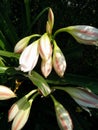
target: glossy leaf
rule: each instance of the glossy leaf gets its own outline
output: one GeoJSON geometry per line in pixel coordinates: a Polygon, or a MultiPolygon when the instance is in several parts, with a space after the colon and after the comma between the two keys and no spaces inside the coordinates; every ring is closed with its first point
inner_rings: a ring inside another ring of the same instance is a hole
{"type": "Polygon", "coordinates": [[[46,96],[50,94],[51,92],[51,90],[49,86],[43,77],[36,72],[34,71],[32,71],[30,75],[28,77],[33,83],[36,87],[37,86],[43,96],[46,96]]]}

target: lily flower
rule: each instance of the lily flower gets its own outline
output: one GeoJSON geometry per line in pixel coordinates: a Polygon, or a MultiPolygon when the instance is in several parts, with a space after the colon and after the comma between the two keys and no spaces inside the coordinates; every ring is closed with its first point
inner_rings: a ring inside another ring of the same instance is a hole
{"type": "Polygon", "coordinates": [[[61,50],[58,46],[54,40],[54,45],[53,58],[53,65],[54,69],[59,76],[62,77],[63,76],[66,69],[66,61],[64,56],[61,50]]]}
{"type": "Polygon", "coordinates": [[[98,96],[96,95],[88,89],[83,88],[79,87],[67,87],[63,89],[78,103],[81,107],[86,108],[88,107],[93,108],[98,108],[98,96]]]}
{"type": "Polygon", "coordinates": [[[32,44],[31,44],[26,47],[22,53],[19,60],[20,67],[21,71],[25,72],[29,72],[30,71],[36,66],[38,59],[39,56],[38,47],[39,40],[34,41],[32,44]]]}
{"type": "Polygon", "coordinates": [[[75,38],[77,42],[89,45],[94,45],[98,46],[98,29],[94,27],[90,26],[82,25],[77,25],[75,26],[70,26],[66,28],[65,27],[65,31],[69,33],[75,38]]]}
{"type": "Polygon", "coordinates": [[[42,75],[43,73],[44,77],[46,77],[51,73],[52,69],[52,57],[49,58],[49,59],[45,61],[43,60],[42,59],[41,67],[42,75]]]}
{"type": "Polygon", "coordinates": [[[2,85],[0,85],[0,100],[5,100],[16,97],[15,93],[13,91],[7,87],[2,85]]]}
{"type": "Polygon", "coordinates": [[[51,44],[50,39],[47,33],[46,33],[42,35],[39,42],[39,51],[40,55],[43,60],[47,60],[51,57],[52,53],[52,48],[51,44]]]}
{"type": "Polygon", "coordinates": [[[70,116],[68,112],[63,106],[63,105],[56,100],[53,96],[51,96],[53,100],[56,114],[58,124],[61,130],[73,130],[73,124],[70,116]]]}

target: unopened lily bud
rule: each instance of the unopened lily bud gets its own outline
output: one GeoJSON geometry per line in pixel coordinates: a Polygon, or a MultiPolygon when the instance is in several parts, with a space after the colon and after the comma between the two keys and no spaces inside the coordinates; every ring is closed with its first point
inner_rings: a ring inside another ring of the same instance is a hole
{"type": "Polygon", "coordinates": [[[54,46],[53,59],[53,65],[54,69],[59,76],[62,77],[63,76],[66,69],[66,61],[64,56],[61,50],[57,45],[55,41],[54,42],[54,46]]]}
{"type": "Polygon", "coordinates": [[[40,39],[39,46],[39,51],[40,55],[43,60],[47,60],[51,57],[52,53],[52,46],[49,38],[46,32],[45,35],[44,33],[40,39]]]}
{"type": "Polygon", "coordinates": [[[54,16],[53,12],[51,8],[49,8],[48,16],[48,20],[51,30],[52,30],[54,23],[54,16]]]}
{"type": "Polygon", "coordinates": [[[52,32],[51,26],[50,25],[48,21],[47,20],[46,27],[46,32],[49,34],[53,33],[52,32]]]}
{"type": "Polygon", "coordinates": [[[22,110],[21,108],[13,121],[12,125],[12,129],[10,130],[21,130],[27,121],[29,117],[31,106],[32,105],[29,101],[27,102],[26,102],[24,106],[23,105],[22,110]]]}
{"type": "Polygon", "coordinates": [[[61,130],[73,130],[73,126],[71,118],[68,112],[61,103],[59,103],[52,95],[52,97],[54,104],[56,115],[58,124],[61,130]]]}
{"type": "Polygon", "coordinates": [[[37,91],[37,89],[36,89],[34,90],[33,90],[26,95],[20,99],[15,103],[12,105],[8,112],[8,120],[9,122],[13,120],[19,111],[21,109],[22,109],[25,104],[26,104],[28,99],[31,95],[37,91]]]}
{"type": "Polygon", "coordinates": [[[22,98],[12,105],[8,113],[8,120],[9,122],[13,120],[16,115],[19,111],[21,108],[22,110],[22,108],[27,101],[26,97],[24,97],[22,98]]]}
{"type": "MultiPolygon", "coordinates": [[[[27,121],[29,117],[30,111],[32,104],[32,103],[37,95],[39,94],[37,93],[33,95],[29,100],[30,101],[27,100],[24,105],[20,106],[20,108],[15,117],[14,118],[12,125],[12,129],[10,130],[21,130],[23,128],[27,121]]],[[[28,97],[36,91],[37,90],[34,90],[32,91],[24,97],[28,98],[26,97],[28,97]]]]}
{"type": "Polygon", "coordinates": [[[41,68],[42,73],[45,77],[46,79],[47,77],[51,72],[52,70],[52,57],[49,58],[49,59],[45,61],[43,60],[42,59],[41,68]]]}
{"type": "Polygon", "coordinates": [[[31,38],[31,36],[28,36],[22,39],[15,45],[14,52],[17,53],[21,53],[28,44],[31,38]]]}
{"type": "Polygon", "coordinates": [[[29,72],[30,71],[36,66],[38,59],[39,56],[38,49],[39,40],[34,41],[32,44],[31,44],[25,48],[20,57],[19,62],[21,71],[25,72],[29,72]]]}
{"type": "Polygon", "coordinates": [[[13,91],[7,87],[2,85],[0,85],[0,100],[5,100],[16,97],[15,93],[13,91]]]}
{"type": "Polygon", "coordinates": [[[98,108],[98,96],[93,93],[89,90],[84,88],[78,87],[67,87],[64,89],[68,94],[69,92],[69,95],[82,107],[86,107],[84,108],[89,107],[94,108],[98,108]]]}
{"type": "Polygon", "coordinates": [[[78,25],[74,26],[70,26],[65,29],[65,30],[73,36],[77,41],[77,42],[89,45],[94,45],[98,46],[98,29],[94,27],[90,26],[82,25],[78,25]]]}

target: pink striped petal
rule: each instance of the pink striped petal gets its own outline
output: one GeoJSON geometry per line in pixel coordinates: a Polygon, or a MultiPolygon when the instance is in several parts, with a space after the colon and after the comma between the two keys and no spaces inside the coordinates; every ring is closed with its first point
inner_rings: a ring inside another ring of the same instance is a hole
{"type": "Polygon", "coordinates": [[[46,77],[45,78],[51,73],[52,69],[52,57],[51,57],[46,61],[42,60],[41,67],[42,74],[46,77]]]}
{"type": "Polygon", "coordinates": [[[63,106],[63,105],[56,100],[53,96],[51,96],[53,100],[55,108],[56,115],[58,124],[61,130],[73,130],[73,124],[70,116],[68,112],[63,106]]]}
{"type": "Polygon", "coordinates": [[[98,29],[94,27],[85,25],[77,25],[75,26],[70,26],[65,29],[68,33],[69,33],[80,43],[86,44],[89,45],[94,45],[98,46],[98,29]]]}
{"type": "Polygon", "coordinates": [[[0,100],[5,100],[16,97],[15,93],[13,91],[7,87],[2,85],[0,85],[0,100]]]}
{"type": "Polygon", "coordinates": [[[52,53],[52,48],[49,37],[48,36],[46,32],[44,35],[42,35],[41,39],[40,37],[39,47],[39,51],[40,55],[43,60],[47,60],[51,57],[52,53]]]}
{"type": "Polygon", "coordinates": [[[98,96],[93,93],[89,90],[84,88],[78,87],[67,87],[63,89],[65,90],[65,91],[69,93],[74,100],[81,106],[94,108],[98,108],[98,96]]]}
{"type": "Polygon", "coordinates": [[[29,117],[31,106],[31,105],[28,101],[23,107],[21,110],[20,109],[14,120],[13,119],[12,128],[11,130],[21,130],[23,128],[29,117]]]}
{"type": "Polygon", "coordinates": [[[55,42],[54,46],[53,59],[53,65],[54,69],[59,76],[62,77],[63,76],[66,69],[66,65],[67,67],[66,62],[66,61],[64,56],[62,52],[58,46],[57,45],[55,41],[53,42],[55,42]]]}

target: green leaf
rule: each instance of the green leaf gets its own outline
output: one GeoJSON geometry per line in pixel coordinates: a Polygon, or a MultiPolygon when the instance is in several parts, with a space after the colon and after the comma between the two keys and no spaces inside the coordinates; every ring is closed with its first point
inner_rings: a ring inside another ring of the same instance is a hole
{"type": "Polygon", "coordinates": [[[29,75],[28,74],[28,78],[32,81],[34,85],[36,85],[41,92],[43,96],[46,96],[50,94],[51,92],[51,90],[49,86],[43,77],[36,72],[35,71],[31,71],[33,72],[29,75]]]}
{"type": "Polygon", "coordinates": [[[6,13],[2,13],[4,12],[4,10],[0,10],[1,11],[0,14],[0,25],[2,32],[5,32],[3,34],[8,38],[11,43],[11,45],[14,45],[16,41],[18,38],[16,31],[12,23],[12,22],[9,17],[6,13]]]}
{"type": "Polygon", "coordinates": [[[2,57],[0,57],[0,68],[1,66],[4,67],[5,66],[4,61],[2,57]]]}
{"type": "Polygon", "coordinates": [[[4,72],[9,68],[7,67],[0,67],[0,74],[2,73],[6,73],[4,72]]]}
{"type": "Polygon", "coordinates": [[[37,16],[35,16],[33,21],[32,22],[32,23],[28,29],[28,32],[27,30],[26,35],[29,34],[29,33],[34,25],[37,21],[49,8],[50,7],[47,7],[41,11],[37,16]]]}
{"type": "Polygon", "coordinates": [[[65,86],[65,88],[67,84],[67,87],[69,83],[69,87],[71,84],[71,86],[75,86],[87,88],[91,89],[94,93],[98,94],[98,80],[97,79],[85,76],[78,75],[67,73],[66,74],[64,78],[57,78],[55,75],[54,80],[52,76],[51,79],[52,80],[47,80],[47,82],[54,85],[65,86]]]}
{"type": "Polygon", "coordinates": [[[20,54],[19,56],[19,54],[14,54],[16,53],[6,51],[0,50],[0,56],[10,57],[9,58],[11,57],[19,59],[20,54]]]}

